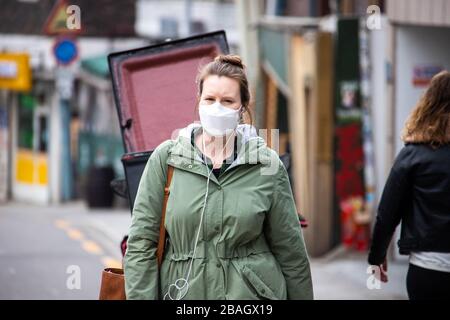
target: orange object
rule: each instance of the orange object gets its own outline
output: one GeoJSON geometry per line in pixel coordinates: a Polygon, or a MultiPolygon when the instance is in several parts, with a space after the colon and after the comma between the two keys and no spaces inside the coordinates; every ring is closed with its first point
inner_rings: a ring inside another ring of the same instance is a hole
{"type": "Polygon", "coordinates": [[[355,197],[351,197],[342,202],[340,206],[341,210],[342,242],[345,246],[354,248],[359,251],[366,251],[368,247],[370,232],[370,216],[365,207],[362,197],[357,196],[355,197]]]}

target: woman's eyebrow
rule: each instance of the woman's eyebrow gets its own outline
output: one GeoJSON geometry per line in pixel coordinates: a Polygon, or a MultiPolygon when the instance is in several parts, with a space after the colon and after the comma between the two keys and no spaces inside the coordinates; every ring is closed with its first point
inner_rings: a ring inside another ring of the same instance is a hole
{"type": "MultiPolygon", "coordinates": [[[[204,93],[204,98],[216,98],[216,95],[212,93],[204,93]]],[[[221,97],[221,100],[234,100],[232,101],[236,100],[236,98],[232,96],[225,96],[221,97]]]]}

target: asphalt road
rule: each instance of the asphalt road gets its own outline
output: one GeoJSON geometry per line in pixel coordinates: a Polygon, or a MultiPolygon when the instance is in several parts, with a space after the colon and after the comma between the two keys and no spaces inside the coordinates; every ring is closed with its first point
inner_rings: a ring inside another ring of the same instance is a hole
{"type": "Polygon", "coordinates": [[[107,212],[100,212],[100,216],[96,217],[95,213],[77,212],[76,207],[68,211],[61,207],[39,207],[19,205],[15,206],[0,206],[0,299],[98,299],[102,269],[106,266],[121,266],[121,256],[119,246],[121,234],[112,237],[107,234],[101,223],[95,221],[112,215],[107,212]]]}

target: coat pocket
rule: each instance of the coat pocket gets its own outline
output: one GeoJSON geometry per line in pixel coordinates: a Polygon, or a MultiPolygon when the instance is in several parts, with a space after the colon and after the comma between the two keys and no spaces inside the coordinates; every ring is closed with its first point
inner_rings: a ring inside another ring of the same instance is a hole
{"type": "Polygon", "coordinates": [[[253,288],[253,289],[257,294],[259,296],[262,298],[272,300],[279,300],[279,299],[275,294],[271,288],[267,286],[265,282],[252,270],[246,266],[243,266],[242,270],[242,274],[246,283],[253,288]]]}

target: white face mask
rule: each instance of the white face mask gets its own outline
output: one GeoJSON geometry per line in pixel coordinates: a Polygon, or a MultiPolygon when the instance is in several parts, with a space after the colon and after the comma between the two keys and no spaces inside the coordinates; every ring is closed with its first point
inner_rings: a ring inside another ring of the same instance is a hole
{"type": "Polygon", "coordinates": [[[213,103],[215,104],[210,105],[204,104],[199,106],[199,111],[200,121],[202,126],[209,135],[216,136],[223,136],[228,133],[235,130],[238,124],[239,118],[239,114],[241,107],[237,110],[225,107],[218,102],[213,103]]]}

